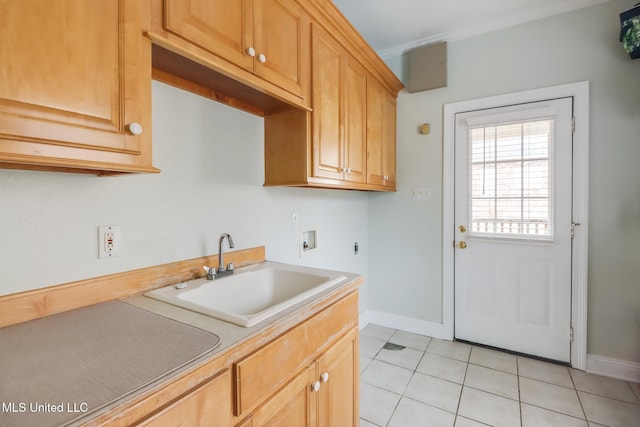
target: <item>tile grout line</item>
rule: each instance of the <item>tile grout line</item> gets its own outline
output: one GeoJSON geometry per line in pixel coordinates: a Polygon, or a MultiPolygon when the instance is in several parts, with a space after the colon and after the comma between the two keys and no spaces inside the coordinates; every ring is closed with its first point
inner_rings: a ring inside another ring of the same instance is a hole
{"type": "Polygon", "coordinates": [[[460,394],[458,398],[458,400],[454,422],[454,427],[458,420],[460,407],[462,398],[462,394],[464,390],[467,375],[468,371],[470,356],[471,356],[472,348],[469,353],[469,355],[465,368],[464,377],[463,375],[462,384],[460,390],[460,394]]]}
{"type": "MultiPolygon", "coordinates": [[[[400,397],[393,410],[391,413],[391,415],[385,424],[385,427],[387,427],[393,418],[403,397],[404,393],[404,390],[400,395],[400,397]]],[[[389,341],[398,330],[396,328],[393,333],[391,335],[385,342],[386,343],[391,342],[389,341]]],[[[385,347],[383,346],[378,353],[379,354],[382,350],[385,347]]],[[[406,385],[405,387],[405,392],[406,390],[406,385]]],[[[413,377],[413,373],[412,376],[410,377],[413,377]]],[[[408,382],[407,385],[408,387],[408,382]]]]}
{"type": "Polygon", "coordinates": [[[519,359],[517,356],[515,357],[516,363],[517,387],[518,387],[518,395],[520,418],[520,423],[521,427],[525,426],[524,425],[523,414],[523,405],[521,392],[520,379],[520,366],[519,359]]]}
{"type": "Polygon", "coordinates": [[[579,393],[578,394],[578,389],[573,375],[571,374],[571,370],[568,368],[566,368],[572,383],[577,397],[580,404],[581,409],[584,416],[585,421],[589,424],[589,421],[587,417],[585,408],[579,393]]]}

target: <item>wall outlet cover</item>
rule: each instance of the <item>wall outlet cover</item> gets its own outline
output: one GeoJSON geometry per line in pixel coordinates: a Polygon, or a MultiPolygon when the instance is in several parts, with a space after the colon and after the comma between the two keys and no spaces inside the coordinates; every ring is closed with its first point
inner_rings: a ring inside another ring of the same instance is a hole
{"type": "Polygon", "coordinates": [[[122,238],[120,225],[112,225],[108,226],[98,226],[98,258],[108,258],[120,256],[121,250],[122,238]]]}

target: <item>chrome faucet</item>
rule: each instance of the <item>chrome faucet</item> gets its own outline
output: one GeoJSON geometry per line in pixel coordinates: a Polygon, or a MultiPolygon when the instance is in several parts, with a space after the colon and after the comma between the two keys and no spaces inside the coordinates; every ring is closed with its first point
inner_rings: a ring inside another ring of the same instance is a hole
{"type": "Polygon", "coordinates": [[[228,274],[232,274],[234,269],[233,264],[234,263],[230,263],[225,267],[223,256],[222,245],[223,241],[226,237],[228,241],[229,249],[234,248],[234,243],[232,237],[227,233],[223,233],[219,239],[218,252],[219,264],[217,272],[215,277],[221,277],[228,274]]]}

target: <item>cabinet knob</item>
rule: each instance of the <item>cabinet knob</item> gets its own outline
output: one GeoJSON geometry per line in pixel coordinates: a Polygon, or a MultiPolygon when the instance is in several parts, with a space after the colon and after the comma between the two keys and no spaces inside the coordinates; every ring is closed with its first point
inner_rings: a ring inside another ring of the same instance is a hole
{"type": "Polygon", "coordinates": [[[128,125],[128,129],[131,134],[135,135],[139,135],[143,132],[143,128],[142,125],[136,122],[133,122],[128,125]]]}
{"type": "Polygon", "coordinates": [[[315,381],[311,386],[313,391],[318,392],[320,390],[321,386],[320,381],[315,381]]]}
{"type": "Polygon", "coordinates": [[[263,54],[259,54],[258,56],[258,60],[259,62],[264,64],[265,62],[266,64],[267,59],[265,55],[263,54]]]}
{"type": "Polygon", "coordinates": [[[329,378],[329,373],[327,372],[323,372],[320,377],[323,383],[324,382],[328,382],[329,378]]]}
{"type": "Polygon", "coordinates": [[[248,47],[246,51],[247,54],[252,57],[255,57],[256,53],[255,49],[252,47],[248,47]]]}

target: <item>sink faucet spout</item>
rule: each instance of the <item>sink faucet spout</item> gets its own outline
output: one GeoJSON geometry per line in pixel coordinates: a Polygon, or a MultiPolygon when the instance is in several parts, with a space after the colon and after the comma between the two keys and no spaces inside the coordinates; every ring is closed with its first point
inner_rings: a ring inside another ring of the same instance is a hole
{"type": "Polygon", "coordinates": [[[220,275],[220,272],[228,272],[226,271],[232,272],[234,267],[230,263],[230,268],[225,266],[223,256],[222,244],[224,239],[227,238],[229,248],[234,248],[234,243],[232,237],[228,233],[224,233],[219,237],[218,247],[219,251],[218,254],[219,264],[218,271],[218,275],[220,275]]]}

